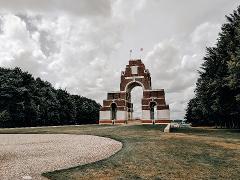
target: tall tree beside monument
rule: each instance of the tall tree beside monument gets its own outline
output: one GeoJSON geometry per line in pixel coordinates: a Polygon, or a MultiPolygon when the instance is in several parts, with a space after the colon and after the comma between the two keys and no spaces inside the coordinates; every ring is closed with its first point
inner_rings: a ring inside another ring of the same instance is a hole
{"type": "Polygon", "coordinates": [[[233,11],[233,13],[226,17],[227,23],[223,24],[216,46],[207,48],[207,52],[204,58],[204,62],[199,72],[200,76],[197,82],[195,97],[189,101],[186,114],[187,121],[197,125],[214,125],[229,128],[240,128],[240,5],[237,10],[233,11]]]}

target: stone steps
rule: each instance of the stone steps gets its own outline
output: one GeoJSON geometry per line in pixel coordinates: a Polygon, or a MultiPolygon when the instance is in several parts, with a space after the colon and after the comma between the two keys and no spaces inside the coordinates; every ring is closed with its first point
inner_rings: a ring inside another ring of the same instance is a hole
{"type": "Polygon", "coordinates": [[[128,120],[127,124],[130,125],[141,125],[142,124],[141,120],[128,120]]]}

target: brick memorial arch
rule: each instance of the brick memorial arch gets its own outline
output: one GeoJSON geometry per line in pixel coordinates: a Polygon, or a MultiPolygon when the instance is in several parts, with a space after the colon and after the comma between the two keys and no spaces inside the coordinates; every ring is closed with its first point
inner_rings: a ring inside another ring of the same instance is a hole
{"type": "Polygon", "coordinates": [[[122,71],[121,76],[120,91],[112,92],[107,93],[107,99],[103,101],[103,106],[100,110],[100,117],[99,124],[125,124],[129,122],[127,121],[132,119],[133,109],[133,105],[131,102],[131,90],[137,86],[141,86],[143,90],[142,107],[142,116],[141,120],[142,124],[166,124],[170,123],[170,114],[169,107],[165,101],[165,96],[164,89],[152,89],[151,78],[149,71],[145,66],[140,59],[135,60],[130,60],[128,65],[126,65],[125,71],[122,71]],[[157,111],[156,112],[156,118],[154,118],[154,114],[153,108],[156,106],[157,111]]]}

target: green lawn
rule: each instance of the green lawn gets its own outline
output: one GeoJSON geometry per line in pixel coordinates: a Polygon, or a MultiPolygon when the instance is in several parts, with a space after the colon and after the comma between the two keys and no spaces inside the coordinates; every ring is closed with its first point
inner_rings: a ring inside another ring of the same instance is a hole
{"type": "Polygon", "coordinates": [[[58,171],[45,173],[44,176],[53,179],[142,179],[240,179],[240,132],[236,130],[225,130],[205,128],[197,128],[176,130],[172,133],[162,133],[163,127],[159,126],[145,125],[123,126],[83,125],[85,126],[71,126],[55,127],[33,128],[5,129],[0,129],[0,133],[56,133],[79,134],[88,134],[109,137],[121,141],[124,145],[122,150],[108,159],[94,163],[58,171]]]}

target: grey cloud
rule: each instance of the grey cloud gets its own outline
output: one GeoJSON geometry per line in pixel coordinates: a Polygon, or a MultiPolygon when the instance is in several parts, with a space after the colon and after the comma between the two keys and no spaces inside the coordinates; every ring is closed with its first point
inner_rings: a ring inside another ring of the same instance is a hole
{"type": "Polygon", "coordinates": [[[0,0],[0,9],[5,10],[9,10],[16,13],[16,12],[20,13],[21,12],[29,11],[41,13],[47,12],[51,13],[58,12],[67,12],[71,14],[74,14],[84,16],[109,16],[111,13],[111,1],[109,0],[73,0],[68,1],[64,0],[12,0],[4,1],[6,0],[0,0]]]}
{"type": "Polygon", "coordinates": [[[50,38],[49,37],[48,33],[44,31],[40,31],[39,34],[40,32],[40,36],[39,38],[41,49],[46,56],[50,56],[53,53],[58,53],[60,50],[58,46],[57,47],[57,42],[50,38]]]}
{"type": "MultiPolygon", "coordinates": [[[[38,33],[39,35],[39,41],[40,47],[43,53],[47,56],[48,56],[52,53],[55,53],[59,51],[57,44],[58,43],[51,38],[49,33],[43,30],[39,30],[37,26],[37,24],[40,24],[43,18],[41,15],[30,15],[21,13],[16,15],[17,16],[23,21],[25,22],[26,26],[26,28],[32,36],[34,33],[38,33]]],[[[56,18],[52,18],[53,22],[56,18]]]]}
{"type": "Polygon", "coordinates": [[[37,15],[33,16],[27,16],[29,15],[24,13],[20,13],[15,15],[17,16],[23,20],[26,24],[26,27],[28,31],[32,33],[33,32],[37,31],[37,27],[35,25],[34,21],[39,21],[41,20],[41,16],[37,15]]]}
{"type": "Polygon", "coordinates": [[[30,51],[26,51],[22,53],[15,57],[14,58],[14,63],[12,63],[12,67],[21,67],[23,70],[28,71],[34,72],[34,74],[38,76],[40,73],[40,69],[45,68],[40,66],[42,66],[42,64],[40,62],[36,60],[36,58],[32,56],[32,52],[30,51]],[[32,59],[35,59],[35,60],[36,61],[32,61],[32,59]]]}
{"type": "Polygon", "coordinates": [[[0,34],[3,33],[3,28],[2,30],[3,26],[3,23],[1,18],[3,17],[0,15],[0,34]]]}

